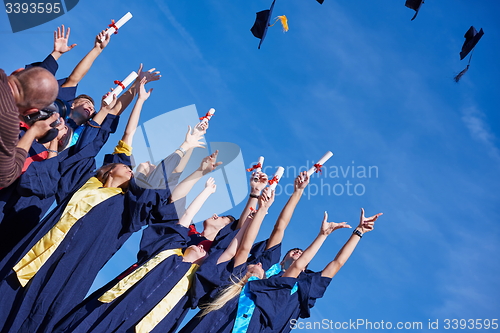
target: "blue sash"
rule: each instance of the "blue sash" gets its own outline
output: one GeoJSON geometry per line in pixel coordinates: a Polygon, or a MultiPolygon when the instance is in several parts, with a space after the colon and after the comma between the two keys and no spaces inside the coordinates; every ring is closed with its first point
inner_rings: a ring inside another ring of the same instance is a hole
{"type": "MultiPolygon", "coordinates": [[[[252,316],[255,309],[255,302],[251,299],[251,295],[248,290],[248,283],[244,285],[244,286],[240,294],[238,302],[238,307],[236,316],[235,321],[232,332],[235,333],[243,333],[247,331],[252,316]]],[[[266,278],[279,274],[281,271],[281,264],[275,264],[265,272],[266,278]]],[[[297,281],[291,291],[291,295],[295,293],[298,289],[297,281]]],[[[259,279],[259,277],[253,276],[248,279],[248,282],[259,279]]]]}

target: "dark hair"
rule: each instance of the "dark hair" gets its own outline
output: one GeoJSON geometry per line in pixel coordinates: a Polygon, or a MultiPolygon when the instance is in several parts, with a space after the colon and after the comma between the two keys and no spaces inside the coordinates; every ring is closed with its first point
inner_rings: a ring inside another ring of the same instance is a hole
{"type": "Polygon", "coordinates": [[[77,96],[73,101],[75,101],[82,98],[90,100],[95,107],[95,103],[93,99],[93,98],[88,95],[84,94],[81,94],[77,96]]]}
{"type": "Polygon", "coordinates": [[[231,223],[235,221],[237,219],[231,215],[225,215],[220,217],[225,217],[229,218],[230,222],[231,223]]]}
{"type": "Polygon", "coordinates": [[[282,260],[284,260],[287,255],[291,252],[296,250],[300,250],[300,251],[304,252],[304,250],[300,248],[293,248],[289,250],[288,250],[284,256],[282,260]]]}
{"type": "MultiPolygon", "coordinates": [[[[300,251],[304,252],[304,250],[300,248],[293,248],[291,249],[286,253],[281,261],[282,264],[283,262],[283,261],[287,255],[291,252],[296,250],[300,250],[300,251]]],[[[305,268],[306,269],[308,268],[309,264],[307,264],[305,268]]]]}
{"type": "Polygon", "coordinates": [[[105,165],[96,170],[96,174],[95,177],[104,185],[109,177],[110,172],[118,165],[122,163],[111,163],[106,165],[105,165]]]}
{"type": "Polygon", "coordinates": [[[58,151],[61,152],[67,148],[69,148],[69,146],[71,143],[74,132],[74,130],[69,125],[65,125],[67,126],[67,132],[63,137],[58,143],[58,151]]]}

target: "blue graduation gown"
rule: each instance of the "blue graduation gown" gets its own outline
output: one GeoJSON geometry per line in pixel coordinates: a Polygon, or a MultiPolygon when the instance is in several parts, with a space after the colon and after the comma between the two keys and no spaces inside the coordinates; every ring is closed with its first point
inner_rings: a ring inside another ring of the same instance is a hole
{"type": "MultiPolygon", "coordinates": [[[[122,295],[109,303],[103,303],[98,300],[104,293],[116,284],[119,279],[114,280],[98,290],[88,297],[83,304],[74,310],[59,323],[53,332],[100,332],[104,333],[115,332],[134,332],[135,325],[150,312],[152,308],[162,300],[191,267],[191,263],[182,262],[182,256],[172,255],[159,264],[122,295]]],[[[139,266],[160,252],[166,250],[186,247],[188,229],[172,221],[173,222],[163,224],[161,234],[156,242],[147,242],[147,247],[141,249],[142,256],[138,260],[139,266]]],[[[154,329],[152,332],[168,332],[174,330],[185,315],[184,307],[187,297],[185,296],[154,329]]],[[[154,237],[160,229],[156,227],[148,237],[154,237]]],[[[149,227],[144,230],[146,234],[149,227]]]]}
{"type": "MultiPolygon", "coordinates": [[[[198,332],[203,333],[216,332],[220,333],[225,332],[231,332],[236,314],[238,301],[238,297],[235,297],[229,301],[219,310],[213,311],[200,318],[201,311],[186,324],[178,333],[198,332]]],[[[281,256],[281,243],[265,251],[266,241],[255,244],[253,251],[255,250],[250,262],[245,263],[237,267],[232,270],[233,278],[240,278],[246,274],[246,268],[248,264],[260,262],[264,270],[266,270],[279,261],[281,256]]],[[[218,285],[214,291],[210,293],[211,298],[215,297],[219,291],[225,288],[230,280],[226,272],[231,269],[229,263],[223,263],[218,266],[217,271],[222,275],[218,276],[209,272],[205,272],[201,284],[209,282],[218,285]]],[[[203,274],[201,266],[198,273],[203,274]]]]}
{"type": "MultiPolygon", "coordinates": [[[[21,287],[15,274],[11,269],[27,252],[41,238],[57,223],[71,197],[66,198],[64,202],[53,210],[42,222],[25,237],[24,242],[0,263],[0,273],[2,277],[7,275],[6,279],[0,282],[0,300],[4,305],[0,311],[0,323],[5,323],[3,332],[39,332],[51,332],[53,326],[69,311],[83,300],[98,272],[104,265],[132,234],[146,224],[152,207],[160,203],[162,199],[169,196],[169,190],[146,190],[138,187],[132,178],[127,193],[113,196],[97,205],[75,223],[57,249],[35,275],[25,288],[21,287]]],[[[116,160],[130,164],[129,158],[123,154],[112,155],[116,160]]]]}
{"type": "Polygon", "coordinates": [[[316,299],[323,297],[325,291],[331,281],[331,278],[321,276],[321,272],[306,271],[300,274],[298,278],[281,277],[282,273],[268,279],[256,280],[248,282],[248,290],[255,305],[255,310],[250,321],[247,332],[250,333],[264,332],[269,333],[279,333],[290,332],[292,328],[291,320],[301,318],[308,318],[310,315],[310,309],[315,305],[316,299]],[[296,281],[298,285],[298,291],[292,294],[291,291],[296,281]]]}
{"type": "MultiPolygon", "coordinates": [[[[118,124],[119,116],[108,115],[100,128],[88,127],[83,133],[81,138],[92,137],[86,144],[79,144],[62,152],[57,157],[31,163],[27,170],[9,187],[0,190],[0,260],[4,258],[26,234],[36,226],[49,209],[56,198],[64,198],[74,190],[76,185],[81,181],[82,176],[87,178],[95,167],[94,157],[98,154],[102,147],[108,140],[110,133],[114,133],[118,124]]],[[[33,142],[29,152],[30,156],[36,155],[46,150],[43,145],[33,142]]]]}

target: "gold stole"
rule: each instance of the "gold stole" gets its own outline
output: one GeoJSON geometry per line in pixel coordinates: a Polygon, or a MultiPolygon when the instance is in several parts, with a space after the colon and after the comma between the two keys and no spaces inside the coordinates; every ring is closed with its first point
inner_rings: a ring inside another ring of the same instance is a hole
{"type": "Polygon", "coordinates": [[[182,256],[183,254],[181,249],[169,249],[171,250],[166,250],[159,253],[142,265],[135,270],[130,274],[121,280],[114,286],[109,290],[102,295],[98,300],[103,303],[109,303],[123,294],[136,283],[143,278],[146,274],[152,270],[159,264],[164,260],[172,255],[182,256]]]}
{"type": "Polygon", "coordinates": [[[121,188],[102,188],[103,184],[96,178],[92,177],[74,194],[65,209],[58,223],[29,250],[29,251],[13,268],[21,285],[25,287],[28,282],[51,256],[64,239],[66,235],[74,224],[94,207],[115,195],[124,193],[121,188]]]}
{"type": "Polygon", "coordinates": [[[192,264],[190,268],[186,273],[166,296],[135,326],[135,333],[146,333],[152,331],[159,322],[165,318],[172,309],[186,293],[191,285],[191,283],[195,273],[199,266],[196,264],[192,264]]]}

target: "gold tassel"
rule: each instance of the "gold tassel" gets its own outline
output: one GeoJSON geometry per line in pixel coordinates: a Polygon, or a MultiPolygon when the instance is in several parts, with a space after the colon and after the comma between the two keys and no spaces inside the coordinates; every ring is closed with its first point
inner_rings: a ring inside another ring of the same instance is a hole
{"type": "Polygon", "coordinates": [[[278,20],[280,21],[283,27],[283,32],[287,32],[289,30],[287,18],[285,15],[281,15],[283,16],[278,16],[275,20],[275,21],[270,27],[274,26],[278,20]]]}

